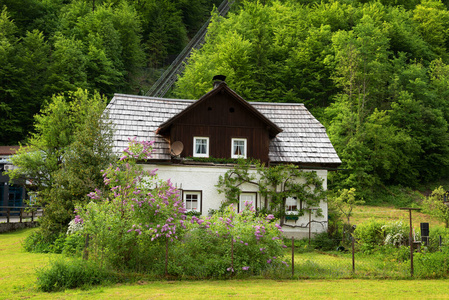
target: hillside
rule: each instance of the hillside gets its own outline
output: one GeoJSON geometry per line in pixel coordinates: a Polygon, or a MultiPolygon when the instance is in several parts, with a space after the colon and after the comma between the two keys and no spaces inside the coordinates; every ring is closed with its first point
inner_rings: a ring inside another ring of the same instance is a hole
{"type": "Polygon", "coordinates": [[[205,45],[191,57],[184,74],[178,82],[175,95],[182,98],[196,98],[211,88],[209,83],[214,74],[226,74],[228,85],[247,100],[275,102],[303,102],[325,126],[333,144],[343,162],[338,172],[331,172],[330,187],[334,189],[356,188],[359,197],[368,202],[376,202],[389,195],[390,185],[417,188],[448,177],[449,167],[449,70],[448,39],[444,32],[449,32],[449,13],[445,4],[434,0],[428,0],[396,6],[397,1],[327,1],[306,5],[292,1],[267,1],[263,3],[243,0],[240,9],[225,19],[215,15],[205,45]]]}

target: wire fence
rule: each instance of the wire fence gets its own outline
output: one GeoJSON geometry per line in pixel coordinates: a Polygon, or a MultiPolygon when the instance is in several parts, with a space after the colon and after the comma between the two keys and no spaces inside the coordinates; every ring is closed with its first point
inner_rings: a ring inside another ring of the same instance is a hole
{"type": "MultiPolygon", "coordinates": [[[[415,241],[411,252],[409,246],[380,246],[370,251],[363,252],[358,250],[360,246],[355,239],[348,248],[339,247],[332,251],[322,251],[309,246],[307,242],[293,242],[289,249],[289,255],[291,255],[291,276],[294,278],[333,279],[352,278],[405,279],[413,277],[420,278],[445,278],[449,276],[449,253],[444,246],[437,250],[431,251],[426,247],[415,241]]],[[[440,246],[442,241],[440,236],[440,246]]]]}

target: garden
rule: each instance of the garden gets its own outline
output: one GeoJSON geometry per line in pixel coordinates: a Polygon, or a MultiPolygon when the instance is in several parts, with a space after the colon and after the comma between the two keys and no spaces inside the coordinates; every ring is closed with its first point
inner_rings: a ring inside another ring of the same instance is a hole
{"type": "MultiPolygon", "coordinates": [[[[410,267],[409,228],[406,222],[369,219],[355,227],[350,226],[350,217],[354,215],[355,202],[351,202],[351,191],[345,191],[339,196],[347,206],[339,211],[347,217],[348,223],[341,222],[341,218],[332,217],[328,232],[316,235],[312,240],[289,240],[283,236],[281,226],[273,215],[256,211],[251,203],[246,203],[246,208],[239,213],[232,204],[206,217],[186,212],[177,190],[169,181],[158,180],[156,170],[144,171],[137,162],[144,160],[151,154],[152,142],[137,142],[132,140],[117,165],[111,165],[102,172],[107,189],[101,190],[97,189],[89,194],[92,201],[76,208],[76,218],[69,223],[67,232],[61,234],[53,241],[49,242],[42,238],[37,229],[2,235],[4,251],[12,251],[13,255],[2,254],[10,260],[3,268],[3,278],[13,281],[9,287],[10,292],[23,288],[41,292],[56,292],[71,289],[90,290],[96,286],[115,286],[123,284],[139,285],[160,282],[182,282],[194,280],[247,281],[259,280],[292,281],[314,279],[372,279],[411,279],[410,267]],[[14,285],[17,271],[24,267],[26,281],[14,285]]],[[[427,243],[414,251],[414,279],[446,279],[449,272],[447,242],[449,238],[449,231],[441,226],[434,226],[427,243]]],[[[414,240],[419,240],[419,232],[414,232],[414,240]]]]}

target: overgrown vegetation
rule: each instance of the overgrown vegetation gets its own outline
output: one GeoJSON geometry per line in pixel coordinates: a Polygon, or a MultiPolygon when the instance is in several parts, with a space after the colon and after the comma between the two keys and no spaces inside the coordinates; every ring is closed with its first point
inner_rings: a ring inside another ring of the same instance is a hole
{"type": "MultiPolygon", "coordinates": [[[[313,171],[305,171],[293,165],[284,164],[272,166],[266,166],[258,162],[253,162],[240,159],[235,167],[226,172],[224,175],[219,177],[219,181],[216,186],[219,193],[223,193],[227,199],[222,203],[223,208],[230,204],[239,205],[239,197],[245,184],[253,185],[259,192],[265,202],[264,211],[275,215],[275,217],[283,220],[285,215],[285,207],[287,198],[301,199],[304,203],[304,207],[297,207],[291,211],[299,215],[304,215],[305,211],[310,207],[319,206],[320,202],[325,199],[325,193],[323,186],[322,179],[313,171]]],[[[321,210],[317,209],[315,213],[320,216],[321,210]]]]}

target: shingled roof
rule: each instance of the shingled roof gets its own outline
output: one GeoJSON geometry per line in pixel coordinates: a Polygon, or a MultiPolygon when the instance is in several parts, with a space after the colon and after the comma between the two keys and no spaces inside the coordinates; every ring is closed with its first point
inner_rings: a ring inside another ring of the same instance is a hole
{"type": "MultiPolygon", "coordinates": [[[[325,127],[316,119],[310,113],[303,104],[270,103],[260,102],[248,102],[255,108],[283,131],[271,140],[269,147],[269,160],[274,163],[293,163],[305,165],[321,165],[329,167],[337,167],[341,162],[326,133],[325,127]]],[[[195,102],[194,100],[170,99],[120,94],[115,94],[106,110],[109,114],[109,118],[115,126],[114,143],[114,151],[119,153],[125,149],[128,144],[128,139],[134,137],[138,140],[155,140],[153,159],[160,160],[170,160],[169,143],[161,136],[155,133],[159,126],[176,115],[195,102]]]]}

